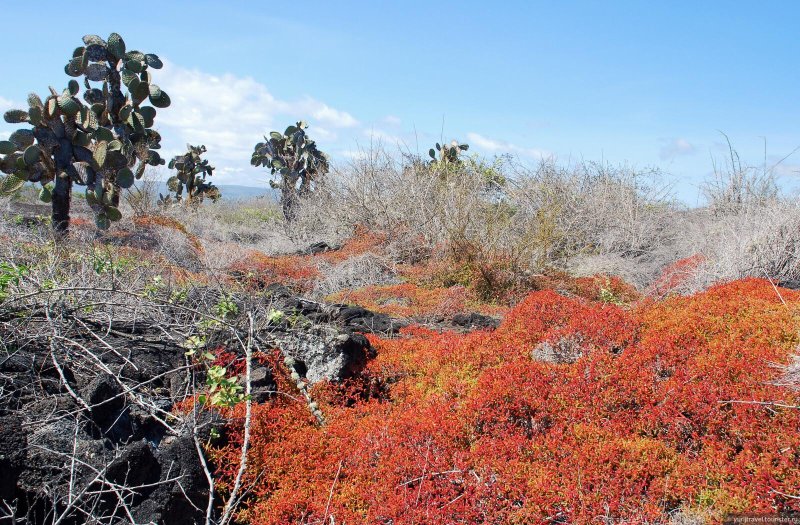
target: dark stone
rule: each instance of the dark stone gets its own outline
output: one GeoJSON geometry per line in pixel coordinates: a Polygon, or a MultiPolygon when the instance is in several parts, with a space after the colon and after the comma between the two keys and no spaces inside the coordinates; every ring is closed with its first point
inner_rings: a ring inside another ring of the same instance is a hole
{"type": "Polygon", "coordinates": [[[251,370],[251,394],[254,402],[258,403],[262,403],[268,400],[275,392],[277,388],[274,378],[270,370],[265,367],[256,367],[251,370]]]}
{"type": "Polygon", "coordinates": [[[470,329],[485,329],[492,330],[497,328],[500,324],[499,320],[489,316],[472,312],[474,313],[463,313],[454,315],[452,319],[453,324],[460,327],[470,329]]]}
{"type": "Polygon", "coordinates": [[[796,279],[788,280],[778,282],[777,285],[780,287],[792,290],[800,290],[800,280],[796,279]]]}
{"type": "MultiPolygon", "coordinates": [[[[160,480],[161,468],[155,456],[151,447],[145,440],[134,442],[122,449],[120,455],[109,464],[106,473],[108,479],[115,483],[131,487],[152,484],[160,480]]],[[[153,489],[145,490],[139,489],[140,496],[148,493],[153,489]]]]}
{"type": "Polygon", "coordinates": [[[19,417],[11,415],[0,417],[0,474],[0,500],[9,500],[13,498],[19,476],[25,465],[26,461],[27,434],[23,431],[19,417]]]}
{"type": "Polygon", "coordinates": [[[331,251],[338,249],[339,247],[330,245],[324,241],[320,241],[310,245],[302,252],[303,254],[314,255],[331,251]]]}
{"type": "Polygon", "coordinates": [[[376,313],[361,307],[355,306],[336,305],[338,308],[333,311],[331,315],[331,320],[341,323],[344,327],[350,331],[380,334],[391,334],[395,333],[404,325],[398,321],[385,314],[376,313]]]}
{"type": "Polygon", "coordinates": [[[198,458],[192,436],[188,434],[171,439],[160,446],[156,453],[156,457],[160,466],[161,481],[172,478],[180,477],[180,485],[173,483],[158,485],[134,512],[138,522],[149,522],[176,525],[192,525],[203,522],[204,514],[202,510],[206,507],[208,495],[208,483],[198,458]]]}
{"type": "Polygon", "coordinates": [[[118,416],[124,405],[124,399],[120,385],[108,374],[97,375],[86,387],[81,390],[80,394],[82,398],[90,407],[92,419],[96,424],[102,428],[107,428],[114,420],[118,416]]]}

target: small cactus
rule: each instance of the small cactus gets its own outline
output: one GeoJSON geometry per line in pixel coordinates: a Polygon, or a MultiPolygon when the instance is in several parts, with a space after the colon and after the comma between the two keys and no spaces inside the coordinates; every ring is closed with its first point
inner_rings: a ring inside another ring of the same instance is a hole
{"type": "Polygon", "coordinates": [[[305,131],[307,125],[301,121],[285,130],[283,134],[276,131],[271,132],[269,137],[264,137],[266,142],[256,144],[251,159],[251,165],[269,167],[271,175],[280,174],[280,182],[269,181],[271,186],[281,191],[281,206],[286,221],[292,221],[295,217],[300,198],[308,195],[313,191],[314,185],[322,175],[328,172],[329,168],[327,155],[318,149],[315,142],[308,137],[305,131]]]}
{"type": "Polygon", "coordinates": [[[448,145],[441,145],[437,142],[434,148],[429,149],[429,155],[431,158],[431,164],[445,167],[459,164],[461,163],[460,154],[469,149],[469,144],[462,144],[454,140],[448,145]]]}
{"type": "Polygon", "coordinates": [[[206,197],[215,202],[222,196],[220,190],[210,182],[206,182],[206,177],[212,175],[215,168],[209,164],[207,160],[200,158],[206,151],[205,145],[193,146],[187,144],[187,152],[182,155],[175,156],[168,165],[169,169],[177,169],[177,175],[171,177],[167,183],[169,192],[166,196],[160,195],[161,204],[182,203],[189,205],[201,203],[206,197]],[[187,196],[183,197],[184,188],[187,196]]]}

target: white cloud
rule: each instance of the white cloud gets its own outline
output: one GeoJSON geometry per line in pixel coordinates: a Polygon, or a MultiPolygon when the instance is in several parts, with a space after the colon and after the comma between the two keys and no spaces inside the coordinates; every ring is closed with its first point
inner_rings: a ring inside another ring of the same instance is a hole
{"type": "Polygon", "coordinates": [[[324,122],[335,127],[347,128],[357,126],[359,123],[353,116],[346,112],[334,109],[327,105],[312,99],[307,99],[302,103],[298,109],[302,110],[305,104],[313,117],[321,122],[324,122]]]}
{"type": "Polygon", "coordinates": [[[352,160],[363,159],[367,158],[369,154],[363,150],[339,150],[338,155],[344,158],[352,160]]]}
{"type": "Polygon", "coordinates": [[[467,134],[468,144],[491,153],[509,153],[529,157],[540,160],[552,157],[552,152],[542,149],[521,147],[514,144],[485,137],[477,133],[471,132],[467,134]]]}
{"type": "Polygon", "coordinates": [[[250,167],[249,162],[254,144],[263,140],[263,136],[273,130],[281,130],[300,119],[309,122],[309,134],[318,140],[335,141],[338,135],[329,128],[347,128],[357,126],[359,122],[350,114],[310,97],[292,101],[278,99],[270,93],[267,87],[251,77],[242,77],[231,74],[214,75],[195,69],[186,69],[166,60],[163,70],[154,72],[155,81],[170,95],[172,102],[169,108],[159,111],[156,124],[163,137],[163,156],[168,158],[182,152],[186,143],[207,145],[208,153],[206,158],[219,169],[214,173],[220,183],[244,184],[263,183],[266,177],[263,171],[250,167]]]}
{"type": "Polygon", "coordinates": [[[7,140],[11,133],[11,129],[15,129],[19,126],[6,123],[2,116],[7,110],[21,107],[22,106],[9,99],[0,96],[0,140],[7,140]]]}
{"type": "Polygon", "coordinates": [[[369,138],[372,143],[380,143],[384,145],[392,145],[405,146],[405,141],[400,136],[377,129],[371,128],[373,129],[365,129],[363,132],[364,136],[369,138]]]}
{"type": "Polygon", "coordinates": [[[16,107],[12,101],[1,96],[0,97],[0,111],[4,112],[15,107],[16,107]]]}
{"type": "Polygon", "coordinates": [[[666,139],[660,139],[663,143],[659,153],[660,160],[672,160],[679,156],[691,155],[696,152],[695,146],[685,139],[678,137],[680,138],[666,139]]]}
{"type": "Polygon", "coordinates": [[[402,122],[400,118],[396,116],[392,115],[388,115],[383,118],[383,122],[391,126],[399,126],[402,122]]]}

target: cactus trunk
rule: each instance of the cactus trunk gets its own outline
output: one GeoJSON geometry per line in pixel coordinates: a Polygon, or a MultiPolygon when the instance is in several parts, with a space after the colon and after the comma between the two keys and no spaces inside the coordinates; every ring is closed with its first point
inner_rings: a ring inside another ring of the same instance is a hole
{"type": "Polygon", "coordinates": [[[55,179],[54,189],[52,193],[52,226],[55,232],[59,236],[64,236],[68,233],[70,218],[70,206],[72,187],[72,179],[68,176],[57,176],[55,179]]]}
{"type": "Polygon", "coordinates": [[[291,222],[296,218],[298,199],[297,192],[293,186],[288,187],[283,189],[281,193],[280,201],[284,217],[287,222],[291,222]]]}

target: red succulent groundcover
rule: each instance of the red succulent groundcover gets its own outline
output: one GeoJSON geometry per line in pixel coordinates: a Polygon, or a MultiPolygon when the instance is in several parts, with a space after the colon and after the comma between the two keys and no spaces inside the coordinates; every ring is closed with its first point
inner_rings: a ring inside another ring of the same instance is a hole
{"type": "MultiPolygon", "coordinates": [[[[625,306],[546,291],[533,292],[508,312],[498,330],[461,334],[410,327],[394,339],[371,338],[378,352],[362,375],[342,385],[318,384],[312,390],[328,422],[321,428],[301,400],[295,399],[291,379],[278,376],[280,395],[256,408],[246,486],[251,487],[241,518],[252,524],[315,523],[457,523],[528,524],[532,523],[665,522],[676,509],[703,511],[715,521],[727,513],[800,510],[800,415],[798,394],[778,381],[798,342],[796,319],[800,295],[756,278],[721,284],[693,296],[641,301],[625,306]],[[579,341],[578,358],[565,361],[533,359],[532,351],[541,343],[566,340],[579,341]]],[[[212,451],[223,489],[231,484],[238,464],[241,424],[232,424],[228,443],[212,451]]],[[[262,357],[279,363],[277,354],[262,357]]],[[[241,416],[239,406],[230,415],[241,416]]]]}

